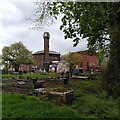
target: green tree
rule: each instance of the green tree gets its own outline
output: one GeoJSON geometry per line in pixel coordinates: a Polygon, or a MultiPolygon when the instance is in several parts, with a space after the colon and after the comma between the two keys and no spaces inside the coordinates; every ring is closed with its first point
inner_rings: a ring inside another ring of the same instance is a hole
{"type": "Polygon", "coordinates": [[[29,51],[23,44],[24,43],[19,42],[17,43],[12,44],[8,47],[4,47],[2,50],[2,58],[3,66],[4,64],[6,68],[8,71],[8,68],[12,65],[16,72],[20,71],[19,70],[20,63],[21,64],[27,65],[32,64],[33,60],[32,52],[29,51]]]}
{"type": "Polygon", "coordinates": [[[0,53],[0,69],[1,71],[3,66],[2,65],[2,55],[0,53]]]}
{"type": "Polygon", "coordinates": [[[81,55],[78,53],[72,53],[68,52],[70,53],[65,55],[64,54],[63,59],[69,62],[70,74],[71,77],[73,72],[73,71],[76,67],[76,65],[80,66],[81,60],[81,55]]]}
{"type": "Polygon", "coordinates": [[[86,2],[87,3],[81,2],[54,2],[52,3],[44,3],[43,6],[43,11],[39,11],[42,13],[42,17],[39,16],[38,20],[40,19],[39,18],[44,20],[49,14],[55,18],[56,18],[61,12],[63,16],[61,20],[62,20],[62,24],[59,28],[64,32],[65,36],[65,39],[70,38],[72,38],[75,46],[79,43],[80,39],[87,38],[88,42],[88,47],[90,52],[96,52],[100,47],[105,50],[109,43],[110,45],[110,53],[109,60],[106,71],[105,76],[105,87],[108,91],[108,93],[114,95],[112,96],[116,96],[120,95],[118,91],[118,85],[120,85],[120,43],[119,45],[120,39],[120,2],[103,2],[105,3],[97,2],[92,3],[86,2]],[[49,11],[45,12],[46,9],[51,11],[49,11]]]}
{"type": "Polygon", "coordinates": [[[107,64],[109,57],[109,46],[108,49],[103,49],[99,48],[97,54],[98,54],[99,66],[105,68],[107,64]]]}

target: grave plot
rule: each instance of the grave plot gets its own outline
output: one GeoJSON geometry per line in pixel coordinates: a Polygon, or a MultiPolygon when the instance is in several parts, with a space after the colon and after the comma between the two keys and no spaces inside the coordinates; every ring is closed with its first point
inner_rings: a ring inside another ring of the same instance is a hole
{"type": "Polygon", "coordinates": [[[68,105],[72,104],[72,103],[74,99],[74,91],[69,89],[69,88],[62,87],[58,87],[54,88],[50,87],[52,88],[40,88],[34,89],[34,93],[38,96],[43,96],[47,97],[47,99],[54,102],[58,104],[64,104],[68,105]]]}
{"type": "Polygon", "coordinates": [[[21,79],[5,79],[7,80],[3,79],[2,82],[2,92],[9,93],[17,93],[28,94],[28,93],[33,91],[34,90],[34,86],[32,81],[31,80],[21,79]]]}
{"type": "Polygon", "coordinates": [[[2,90],[3,92],[12,93],[21,93],[27,95],[33,95],[39,97],[43,96],[43,95],[48,98],[46,99],[54,102],[55,102],[59,104],[68,104],[66,105],[72,104],[72,102],[74,99],[74,91],[69,89],[67,86],[64,86],[64,81],[58,80],[50,80],[44,79],[46,80],[32,79],[22,79],[18,78],[20,79],[15,79],[3,80],[2,90]]]}

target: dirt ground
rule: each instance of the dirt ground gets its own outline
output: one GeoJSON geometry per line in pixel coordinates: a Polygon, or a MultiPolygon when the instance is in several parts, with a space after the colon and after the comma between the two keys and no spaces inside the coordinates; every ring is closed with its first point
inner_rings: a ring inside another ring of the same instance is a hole
{"type": "MultiPolygon", "coordinates": [[[[5,93],[17,93],[28,94],[34,90],[34,85],[32,81],[31,83],[29,82],[30,80],[15,79],[9,79],[7,80],[3,79],[2,82],[2,92],[5,93]],[[25,85],[19,85],[18,82],[22,82],[20,81],[25,82],[25,85]]],[[[46,80],[36,80],[39,81],[44,81],[44,87],[47,88],[54,88],[58,86],[63,86],[64,84],[62,80],[52,80],[54,79],[49,80],[45,79],[46,80]]]]}

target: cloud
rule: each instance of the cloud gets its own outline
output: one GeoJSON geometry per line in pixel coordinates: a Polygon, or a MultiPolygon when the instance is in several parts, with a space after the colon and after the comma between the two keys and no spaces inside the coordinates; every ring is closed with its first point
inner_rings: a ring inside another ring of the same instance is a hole
{"type": "Polygon", "coordinates": [[[87,41],[85,40],[81,40],[79,45],[78,46],[74,48],[73,45],[72,39],[65,40],[64,37],[64,33],[58,29],[61,24],[61,19],[60,21],[61,16],[59,16],[57,21],[51,25],[47,26],[46,24],[43,29],[37,30],[28,29],[31,27],[31,21],[28,21],[25,19],[30,18],[34,18],[34,11],[36,7],[32,2],[9,2],[3,1],[2,5],[1,3],[0,6],[0,39],[1,37],[0,44],[0,50],[2,50],[3,46],[7,46],[13,43],[20,41],[22,41],[25,46],[30,50],[34,52],[39,51],[37,50],[42,50],[44,45],[43,44],[43,35],[46,31],[50,33],[50,50],[54,50],[63,54],[67,53],[71,51],[85,50],[87,46],[87,41]]]}

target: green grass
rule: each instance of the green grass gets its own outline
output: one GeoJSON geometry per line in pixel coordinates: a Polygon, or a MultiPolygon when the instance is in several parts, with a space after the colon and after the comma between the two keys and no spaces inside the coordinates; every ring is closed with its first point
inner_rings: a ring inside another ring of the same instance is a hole
{"type": "Polygon", "coordinates": [[[0,120],[1,120],[2,116],[2,94],[0,92],[0,120]]]}
{"type": "Polygon", "coordinates": [[[57,76],[56,75],[56,73],[40,73],[42,74],[37,73],[31,74],[32,73],[29,73],[20,75],[8,74],[2,74],[2,78],[9,79],[14,77],[15,78],[20,76],[24,78],[30,77],[33,78],[40,78],[38,79],[43,78],[49,78],[57,76]]]}
{"type": "MultiPolygon", "coordinates": [[[[69,89],[73,89],[74,91],[75,100],[74,100],[73,104],[69,106],[61,105],[62,106],[53,103],[48,102],[47,99],[41,98],[40,96],[41,100],[36,99],[33,97],[26,97],[22,95],[14,94],[16,95],[3,94],[3,113],[2,113],[4,118],[8,117],[11,118],[25,117],[27,118],[42,117],[46,117],[50,118],[55,117],[71,117],[75,118],[79,117],[90,118],[102,118],[100,119],[109,118],[118,118],[119,113],[118,104],[118,99],[120,99],[120,98],[116,99],[111,97],[112,96],[108,96],[106,91],[101,89],[100,85],[102,81],[98,80],[92,80],[88,79],[90,80],[70,80],[68,85],[69,89]],[[12,113],[11,111],[12,109],[12,113]]],[[[64,86],[58,86],[58,89],[60,89],[64,86]]],[[[36,77],[36,74],[32,76],[36,77]]],[[[48,77],[49,77],[49,75],[45,75],[48,77]]],[[[25,76],[27,75],[26,73],[25,76]]]]}
{"type": "Polygon", "coordinates": [[[102,90],[100,90],[98,86],[99,86],[100,82],[100,81],[87,80],[84,80],[80,81],[71,81],[70,83],[71,87],[74,91],[75,93],[76,99],[70,107],[81,113],[84,116],[92,118],[91,117],[97,118],[95,117],[100,118],[118,118],[119,113],[118,104],[118,99],[115,99],[110,96],[108,96],[106,91],[102,90]],[[89,90],[93,89],[92,90],[92,91],[89,90]]]}
{"type": "Polygon", "coordinates": [[[64,117],[64,118],[66,117],[71,118],[75,117],[73,118],[80,118],[81,116],[80,114],[71,108],[70,108],[66,106],[55,106],[54,104],[47,101],[43,101],[35,98],[36,97],[25,97],[24,95],[14,94],[3,94],[2,99],[3,100],[2,105],[2,117],[5,118],[59,118],[64,117]]]}

